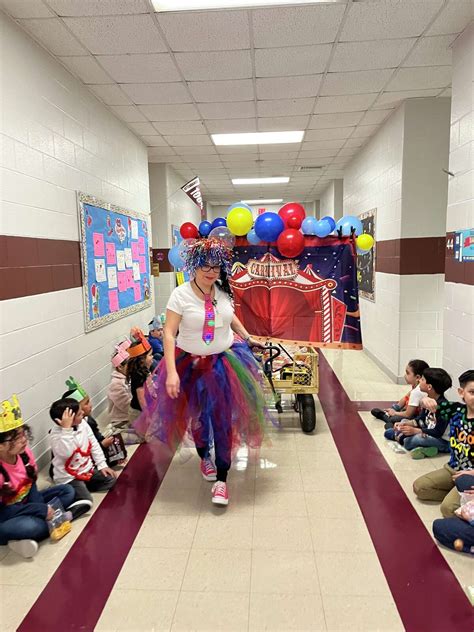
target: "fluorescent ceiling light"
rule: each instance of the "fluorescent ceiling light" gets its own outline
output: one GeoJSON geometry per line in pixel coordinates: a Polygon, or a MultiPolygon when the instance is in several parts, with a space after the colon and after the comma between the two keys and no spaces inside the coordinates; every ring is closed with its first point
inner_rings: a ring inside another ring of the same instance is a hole
{"type": "Polygon", "coordinates": [[[269,184],[288,183],[290,178],[288,177],[268,177],[266,178],[240,178],[232,179],[232,183],[235,185],[241,185],[264,184],[269,184]]]}
{"type": "Polygon", "coordinates": [[[246,133],[212,134],[210,135],[215,145],[247,145],[270,144],[299,143],[303,140],[304,131],[283,131],[281,132],[268,132],[246,133]]]}
{"type": "Polygon", "coordinates": [[[314,4],[318,2],[324,3],[333,2],[333,3],[340,2],[346,3],[348,0],[152,0],[155,11],[168,11],[172,12],[177,11],[187,11],[209,9],[245,8],[254,7],[287,5],[293,5],[314,4]]]}
{"type": "Polygon", "coordinates": [[[256,199],[252,200],[242,200],[243,203],[252,204],[261,204],[266,203],[264,204],[280,203],[284,200],[282,199],[256,199]]]}

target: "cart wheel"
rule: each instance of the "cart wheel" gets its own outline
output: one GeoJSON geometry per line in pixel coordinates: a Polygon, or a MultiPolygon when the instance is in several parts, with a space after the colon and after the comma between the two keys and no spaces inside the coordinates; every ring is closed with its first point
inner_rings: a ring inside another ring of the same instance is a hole
{"type": "Polygon", "coordinates": [[[297,394],[301,429],[306,433],[311,433],[315,429],[316,421],[315,403],[312,395],[308,394],[297,394]]]}

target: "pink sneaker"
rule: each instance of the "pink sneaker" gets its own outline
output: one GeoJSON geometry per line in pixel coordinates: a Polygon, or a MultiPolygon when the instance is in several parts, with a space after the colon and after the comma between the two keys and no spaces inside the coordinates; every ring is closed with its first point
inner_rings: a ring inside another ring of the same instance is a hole
{"type": "Polygon", "coordinates": [[[207,481],[216,481],[217,472],[215,467],[210,458],[201,459],[200,467],[203,478],[207,481]]]}
{"type": "Polygon", "coordinates": [[[226,482],[218,481],[212,486],[212,503],[220,505],[228,505],[229,500],[226,482]]]}

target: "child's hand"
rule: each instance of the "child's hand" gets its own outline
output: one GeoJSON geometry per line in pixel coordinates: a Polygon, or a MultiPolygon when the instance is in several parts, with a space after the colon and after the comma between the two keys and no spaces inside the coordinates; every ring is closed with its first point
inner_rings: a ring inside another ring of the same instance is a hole
{"type": "Polygon", "coordinates": [[[110,468],[107,467],[102,469],[101,468],[100,473],[105,477],[114,477],[114,479],[117,475],[117,473],[113,470],[110,468]]]}
{"type": "Polygon", "coordinates": [[[420,405],[424,408],[428,410],[430,412],[435,413],[438,407],[437,401],[433,399],[428,397],[426,397],[421,400],[420,405]]]}
{"type": "Polygon", "coordinates": [[[56,422],[61,426],[64,428],[71,428],[73,424],[75,416],[75,414],[73,410],[67,407],[63,413],[63,414],[61,419],[56,418],[56,422]]]}
{"type": "MultiPolygon", "coordinates": [[[[455,473],[452,477],[453,480],[455,480],[461,476],[466,475],[473,476],[474,478],[474,471],[473,469],[470,469],[466,470],[461,470],[455,473]]],[[[474,484],[474,479],[473,482],[474,484]]]]}
{"type": "Polygon", "coordinates": [[[53,519],[54,515],[54,509],[50,506],[48,505],[46,520],[49,521],[53,519]]]}
{"type": "Polygon", "coordinates": [[[399,429],[402,434],[406,436],[410,436],[421,433],[421,429],[413,427],[405,424],[401,424],[400,429],[399,429]]]}
{"type": "Polygon", "coordinates": [[[111,446],[114,442],[114,437],[112,436],[109,437],[104,439],[101,443],[102,447],[107,448],[111,446]]]}
{"type": "Polygon", "coordinates": [[[386,410],[386,413],[390,416],[398,415],[399,413],[392,408],[390,408],[386,410]]]}
{"type": "Polygon", "coordinates": [[[402,424],[399,422],[394,423],[394,426],[393,426],[395,430],[400,430],[402,424]]]}

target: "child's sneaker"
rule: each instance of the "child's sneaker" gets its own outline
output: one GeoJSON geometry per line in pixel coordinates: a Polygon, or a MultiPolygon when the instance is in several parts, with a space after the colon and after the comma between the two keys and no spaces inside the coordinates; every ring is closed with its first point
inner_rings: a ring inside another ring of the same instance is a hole
{"type": "Polygon", "coordinates": [[[423,447],[419,446],[410,452],[411,458],[417,460],[425,458],[425,457],[430,458],[436,456],[438,453],[438,448],[434,447],[423,447]]]}
{"type": "Polygon", "coordinates": [[[217,472],[215,467],[210,458],[201,459],[200,467],[203,478],[207,481],[216,481],[217,472]]]}
{"type": "Polygon", "coordinates": [[[25,558],[31,558],[35,556],[38,550],[38,544],[35,540],[27,539],[22,540],[12,540],[8,542],[8,547],[13,551],[19,555],[25,558]]]}
{"type": "Polygon", "coordinates": [[[93,504],[91,500],[85,499],[79,499],[74,502],[68,507],[68,511],[72,514],[72,520],[74,520],[86,513],[91,509],[93,504]]]}
{"type": "Polygon", "coordinates": [[[226,482],[218,481],[212,486],[212,503],[220,505],[228,505],[229,500],[226,482]]]}
{"type": "Polygon", "coordinates": [[[371,414],[376,418],[383,421],[387,416],[384,410],[382,410],[378,408],[375,408],[371,410],[371,414]]]}

